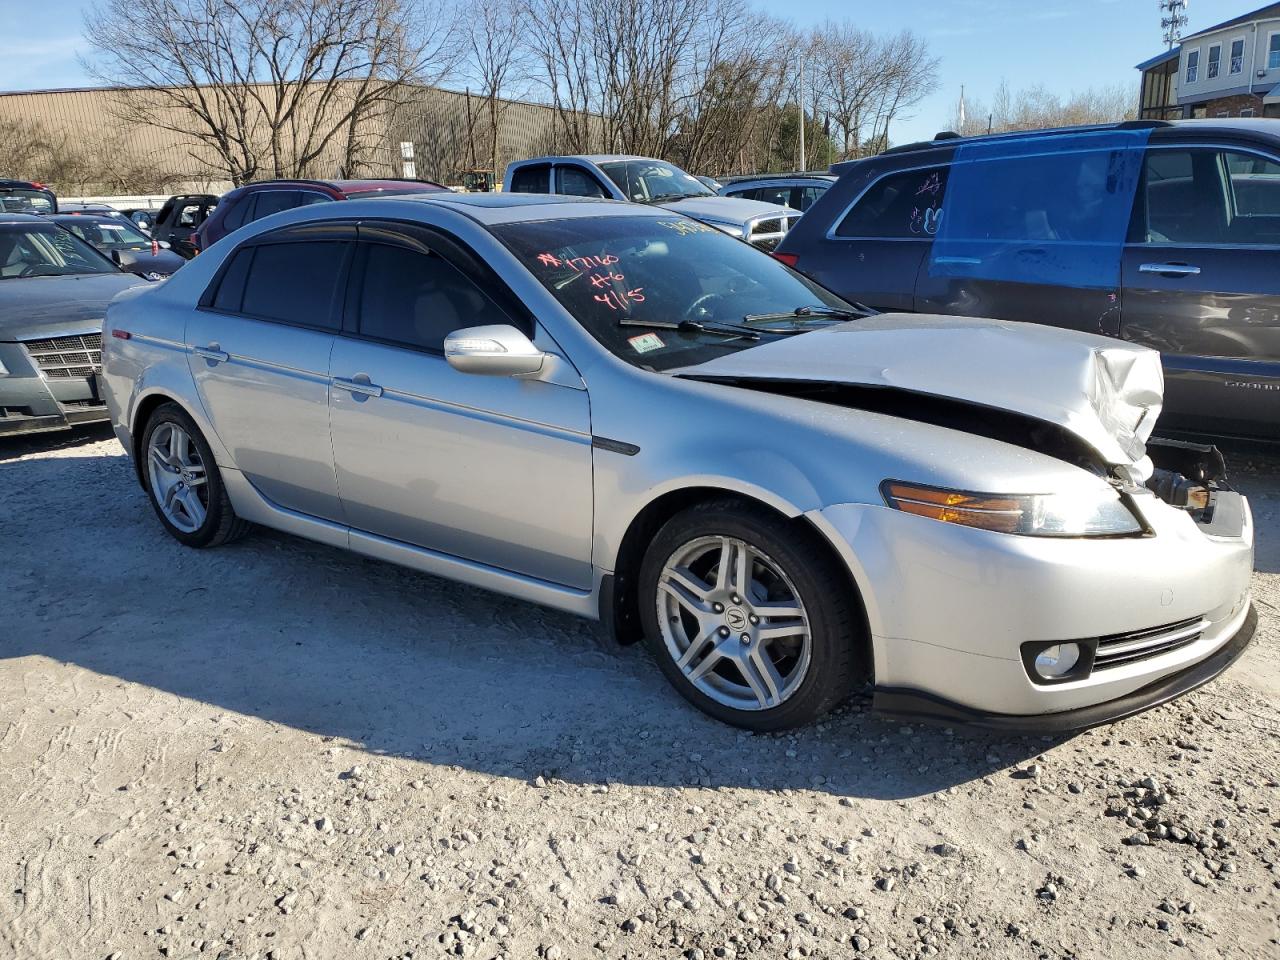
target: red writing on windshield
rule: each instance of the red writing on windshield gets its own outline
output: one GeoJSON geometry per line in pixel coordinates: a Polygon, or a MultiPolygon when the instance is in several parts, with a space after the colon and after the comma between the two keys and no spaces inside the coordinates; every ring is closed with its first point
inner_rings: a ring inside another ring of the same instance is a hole
{"type": "Polygon", "coordinates": [[[594,295],[594,300],[605,304],[612,310],[627,310],[631,303],[644,303],[643,288],[636,288],[631,290],[612,290],[607,293],[594,295]]]}
{"type": "Polygon", "coordinates": [[[568,267],[577,272],[585,272],[597,269],[599,267],[608,267],[618,263],[619,259],[616,255],[607,254],[592,256],[565,258],[558,257],[551,253],[547,252],[538,255],[537,259],[541,265],[555,267],[568,267]]]}

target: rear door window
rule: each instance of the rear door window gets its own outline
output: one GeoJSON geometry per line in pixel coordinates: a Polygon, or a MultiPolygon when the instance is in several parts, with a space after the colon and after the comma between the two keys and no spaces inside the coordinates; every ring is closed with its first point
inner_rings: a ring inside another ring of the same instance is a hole
{"type": "Polygon", "coordinates": [[[240,313],[257,318],[328,330],[337,330],[339,325],[335,308],[335,299],[349,243],[337,239],[254,244],[252,263],[248,264],[240,313]]]}
{"type": "Polygon", "coordinates": [[[512,174],[511,192],[518,193],[547,193],[550,188],[550,167],[544,164],[521,167],[512,174]]]}
{"type": "Polygon", "coordinates": [[[949,174],[948,167],[938,166],[885,176],[871,185],[837,227],[835,236],[853,238],[928,239],[937,233],[949,174]]]}

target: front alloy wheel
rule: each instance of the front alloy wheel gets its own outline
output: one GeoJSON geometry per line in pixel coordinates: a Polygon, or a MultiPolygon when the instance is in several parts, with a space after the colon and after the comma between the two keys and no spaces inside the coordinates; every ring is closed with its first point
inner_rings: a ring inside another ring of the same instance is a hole
{"type": "Polygon", "coordinates": [[[809,620],[795,586],[775,561],[743,540],[723,537],[701,537],[681,547],[668,559],[658,580],[661,630],[666,649],[688,681],[710,699],[734,710],[757,711],[779,706],[797,692],[812,662],[809,620]]]}
{"type": "Polygon", "coordinates": [[[657,533],[644,555],[637,586],[646,640],[665,675],[685,698],[705,712],[724,721],[756,731],[782,730],[813,721],[844,699],[868,673],[868,648],[858,596],[849,574],[825,541],[802,520],[791,520],[741,500],[725,499],[697,504],[672,517],[657,533]]]}

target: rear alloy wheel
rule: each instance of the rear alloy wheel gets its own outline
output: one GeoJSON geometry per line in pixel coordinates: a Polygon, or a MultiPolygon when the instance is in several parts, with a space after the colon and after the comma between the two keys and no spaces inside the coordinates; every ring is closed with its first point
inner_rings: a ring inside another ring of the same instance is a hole
{"type": "Polygon", "coordinates": [[[174,527],[183,533],[194,534],[205,524],[208,513],[208,485],[204,462],[190,436],[182,426],[172,421],[159,424],[151,433],[147,449],[147,461],[151,491],[162,516],[174,527]]]}
{"type": "Polygon", "coordinates": [[[641,571],[641,592],[646,634],[665,674],[689,701],[720,720],[757,730],[777,730],[807,723],[831,708],[853,689],[864,647],[858,635],[856,610],[848,582],[816,536],[779,518],[729,503],[696,506],[669,521],[653,541],[641,571]]]}
{"type": "Polygon", "coordinates": [[[195,547],[216,546],[242,536],[250,525],[236,516],[227,495],[211,450],[193,421],[176,403],[166,403],[156,409],[149,420],[143,439],[144,473],[154,509],[167,530],[183,544],[195,547]]]}

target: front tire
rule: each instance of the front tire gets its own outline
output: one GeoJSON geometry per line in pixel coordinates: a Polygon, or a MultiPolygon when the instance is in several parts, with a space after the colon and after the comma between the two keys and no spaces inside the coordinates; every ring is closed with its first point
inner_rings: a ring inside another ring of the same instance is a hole
{"type": "Polygon", "coordinates": [[[686,699],[711,716],[737,726],[761,732],[788,729],[816,720],[846,698],[866,675],[866,644],[859,607],[848,577],[817,534],[793,522],[736,501],[726,500],[695,505],[672,518],[658,531],[643,560],[639,580],[640,611],[648,645],[667,678],[686,699]]]}
{"type": "Polygon", "coordinates": [[[162,524],[175,539],[187,546],[199,548],[221,545],[243,536],[251,525],[237,517],[228,497],[211,449],[192,418],[177,403],[165,403],[157,408],[149,418],[142,440],[143,471],[150,500],[162,524]]]}

